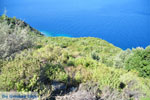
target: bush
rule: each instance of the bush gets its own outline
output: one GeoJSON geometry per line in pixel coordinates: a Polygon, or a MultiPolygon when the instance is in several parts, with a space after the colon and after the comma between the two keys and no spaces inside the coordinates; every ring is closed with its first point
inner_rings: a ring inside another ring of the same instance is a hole
{"type": "Polygon", "coordinates": [[[33,41],[35,40],[33,38],[30,34],[29,36],[29,32],[30,32],[28,27],[24,28],[22,28],[19,26],[23,23],[21,21],[20,23],[15,25],[13,29],[12,26],[12,24],[8,24],[7,21],[3,21],[5,22],[0,23],[0,48],[1,46],[0,51],[0,57],[1,59],[6,58],[12,56],[12,58],[15,54],[16,53],[22,50],[32,47],[34,45],[33,41]]]}
{"type": "Polygon", "coordinates": [[[99,61],[100,59],[99,55],[95,52],[94,51],[91,55],[91,57],[95,60],[99,61]]]}
{"type": "MultiPolygon", "coordinates": [[[[91,70],[93,74],[92,77],[94,80],[99,82],[100,86],[101,89],[106,86],[108,86],[112,88],[119,89],[121,89],[120,86],[121,81],[119,80],[120,76],[124,73],[124,71],[118,70],[112,69],[114,68],[102,67],[98,67],[94,68],[91,70]]],[[[100,65],[103,66],[105,65],[100,65]]]]}
{"type": "Polygon", "coordinates": [[[139,48],[133,50],[133,55],[129,57],[129,58],[126,62],[125,68],[128,70],[137,70],[139,72],[139,76],[143,77],[147,77],[150,78],[150,45],[149,47],[145,48],[147,49],[139,48]]]}
{"type": "Polygon", "coordinates": [[[128,50],[122,51],[115,57],[114,62],[114,66],[117,68],[124,68],[125,67],[125,63],[128,58],[132,55],[132,51],[130,49],[126,49],[128,50]]]}
{"type": "Polygon", "coordinates": [[[49,80],[54,80],[61,81],[65,81],[66,83],[67,79],[67,76],[62,66],[61,65],[57,65],[47,64],[44,69],[45,74],[44,72],[45,76],[47,76],[49,80]]]}
{"type": "Polygon", "coordinates": [[[5,20],[7,17],[4,13],[0,18],[1,20],[5,20]]]}

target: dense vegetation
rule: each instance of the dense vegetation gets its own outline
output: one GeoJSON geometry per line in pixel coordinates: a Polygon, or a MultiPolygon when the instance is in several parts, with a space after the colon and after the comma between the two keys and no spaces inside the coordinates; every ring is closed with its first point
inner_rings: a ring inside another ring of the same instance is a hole
{"type": "Polygon", "coordinates": [[[139,76],[144,77],[150,78],[150,47],[145,48],[147,49],[140,48],[136,48],[138,49],[133,50],[133,56],[132,54],[130,58],[129,56],[129,58],[126,62],[126,69],[130,70],[134,70],[134,69],[138,71],[139,72],[139,76]]]}
{"type": "Polygon", "coordinates": [[[25,23],[15,18],[9,18],[3,14],[0,19],[0,91],[12,91],[10,90],[18,91],[34,91],[38,92],[42,99],[48,98],[51,99],[54,94],[52,86],[53,82],[55,81],[63,83],[66,85],[66,90],[70,87],[78,87],[81,83],[93,82],[98,84],[98,89],[100,90],[96,96],[105,100],[149,100],[150,96],[150,46],[145,49],[141,48],[137,48],[132,50],[129,49],[124,51],[105,41],[97,38],[88,37],[80,38],[54,37],[46,37],[42,35],[36,30],[29,26],[25,23]]]}

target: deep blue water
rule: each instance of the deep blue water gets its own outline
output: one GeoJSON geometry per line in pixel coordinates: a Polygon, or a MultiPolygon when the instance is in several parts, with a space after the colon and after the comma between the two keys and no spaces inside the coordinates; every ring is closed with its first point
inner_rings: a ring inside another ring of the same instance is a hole
{"type": "Polygon", "coordinates": [[[139,46],[141,47],[145,47],[149,45],[150,45],[150,0],[0,0],[0,13],[1,15],[4,11],[5,8],[7,11],[7,15],[10,17],[16,16],[16,17],[21,19],[25,21],[31,25],[33,27],[39,30],[45,34],[47,36],[56,36],[79,37],[88,37],[88,36],[101,38],[123,49],[135,47],[139,46]]]}

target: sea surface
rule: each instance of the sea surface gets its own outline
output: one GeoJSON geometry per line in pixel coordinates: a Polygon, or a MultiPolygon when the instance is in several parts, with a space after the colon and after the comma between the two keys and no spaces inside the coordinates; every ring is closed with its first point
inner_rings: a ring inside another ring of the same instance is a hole
{"type": "Polygon", "coordinates": [[[56,36],[77,37],[95,37],[103,39],[123,49],[132,48],[138,47],[138,46],[146,48],[145,47],[149,45],[150,45],[150,0],[0,0],[0,14],[2,14],[5,12],[10,17],[16,16],[18,18],[23,20],[29,24],[33,27],[37,29],[47,36],[56,36]]]}

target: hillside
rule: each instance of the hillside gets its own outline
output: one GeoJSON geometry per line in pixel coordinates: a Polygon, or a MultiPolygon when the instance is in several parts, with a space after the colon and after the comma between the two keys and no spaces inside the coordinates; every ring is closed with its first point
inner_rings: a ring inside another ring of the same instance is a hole
{"type": "Polygon", "coordinates": [[[87,97],[87,100],[150,100],[150,46],[145,49],[141,48],[137,48],[132,50],[128,49],[124,51],[102,39],[90,37],[75,38],[59,37],[47,37],[43,36],[40,32],[31,27],[24,22],[14,18],[9,18],[3,15],[0,19],[0,84],[0,91],[33,91],[38,92],[41,99],[58,100],[83,100],[87,97]]]}

